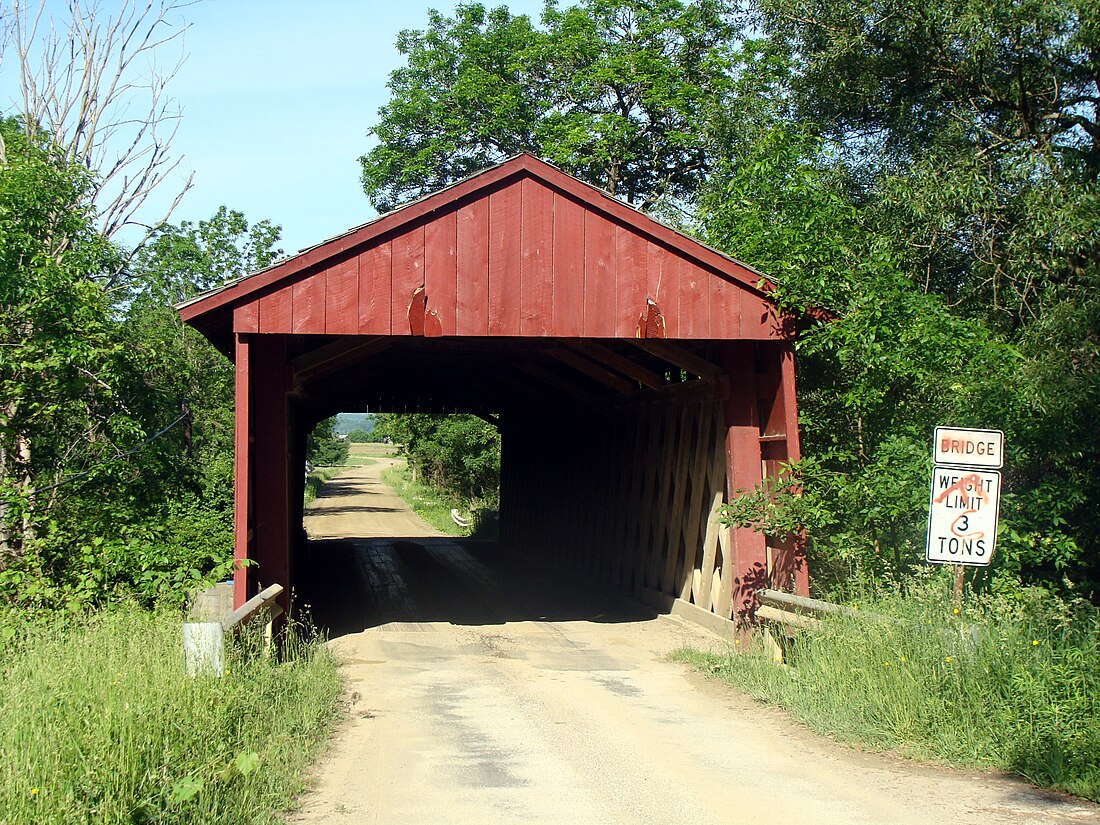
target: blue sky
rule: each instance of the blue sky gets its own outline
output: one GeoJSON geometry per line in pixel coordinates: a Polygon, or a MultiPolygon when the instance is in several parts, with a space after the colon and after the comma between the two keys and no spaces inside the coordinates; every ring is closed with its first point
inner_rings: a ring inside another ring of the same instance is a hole
{"type": "MultiPolygon", "coordinates": [[[[238,0],[208,0],[185,9],[191,26],[182,44],[187,59],[169,88],[184,112],[173,148],[185,157],[183,168],[194,173],[194,185],[171,220],[203,220],[223,204],[243,212],[251,221],[266,219],[283,226],[283,250],[293,254],[375,216],[360,186],[358,157],[370,147],[366,133],[387,98],[386,82],[391,71],[403,63],[393,44],[400,29],[425,27],[429,7],[449,14],[455,3],[406,0],[397,3],[343,0],[265,0],[261,3],[238,0]]],[[[501,4],[538,19],[542,0],[512,0],[501,4]]],[[[1,74],[8,104],[16,94],[9,64],[1,74]]],[[[171,198],[166,190],[157,208],[163,210],[171,198]]]]}

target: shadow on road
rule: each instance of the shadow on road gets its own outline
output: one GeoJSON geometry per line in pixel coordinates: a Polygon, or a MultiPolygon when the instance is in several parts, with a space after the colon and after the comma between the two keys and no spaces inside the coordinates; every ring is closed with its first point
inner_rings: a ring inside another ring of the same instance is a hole
{"type": "Polygon", "coordinates": [[[654,618],[656,612],[622,596],[578,584],[559,571],[551,571],[493,543],[464,541],[451,538],[355,538],[349,539],[310,541],[297,561],[298,606],[307,606],[314,622],[332,638],[393,622],[408,623],[446,622],[457,625],[493,625],[521,621],[564,621],[627,622],[654,618]]]}

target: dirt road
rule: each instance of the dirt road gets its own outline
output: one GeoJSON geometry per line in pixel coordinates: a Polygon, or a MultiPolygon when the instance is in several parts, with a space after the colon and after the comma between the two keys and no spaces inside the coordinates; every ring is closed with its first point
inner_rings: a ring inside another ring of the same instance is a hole
{"type": "Polygon", "coordinates": [[[1004,777],[956,773],[848,750],[810,735],[781,716],[664,659],[667,652],[683,644],[720,648],[724,642],[678,620],[653,614],[625,599],[579,590],[567,581],[493,550],[437,537],[379,483],[380,463],[346,472],[310,510],[305,523],[315,541],[305,587],[318,616],[334,629],[331,645],[343,661],[351,695],[350,713],[318,771],[316,788],[305,797],[295,823],[565,823],[569,825],[723,823],[926,825],[934,823],[1100,823],[1100,810],[1004,777]]]}

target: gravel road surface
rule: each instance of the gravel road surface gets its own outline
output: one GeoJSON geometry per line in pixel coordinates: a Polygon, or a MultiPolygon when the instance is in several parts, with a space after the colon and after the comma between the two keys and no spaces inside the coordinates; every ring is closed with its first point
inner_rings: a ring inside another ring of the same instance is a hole
{"type": "Polygon", "coordinates": [[[665,658],[681,645],[723,649],[726,642],[678,619],[658,615],[622,597],[589,591],[486,545],[464,544],[438,535],[380,483],[379,475],[390,460],[347,470],[307,512],[311,560],[303,573],[303,597],[333,633],[332,648],[344,663],[350,709],[293,823],[561,823],[565,825],[759,823],[786,825],[927,825],[931,823],[1100,823],[1100,808],[1033,788],[1012,778],[915,765],[889,756],[862,753],[822,740],[770,710],[665,658]]]}

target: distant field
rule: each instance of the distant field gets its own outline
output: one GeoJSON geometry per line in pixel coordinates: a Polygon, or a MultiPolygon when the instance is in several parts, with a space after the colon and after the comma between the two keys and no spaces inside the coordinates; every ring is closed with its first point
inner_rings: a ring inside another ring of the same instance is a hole
{"type": "Polygon", "coordinates": [[[383,457],[391,457],[396,455],[397,451],[397,445],[380,443],[350,443],[350,456],[383,457]]]}

